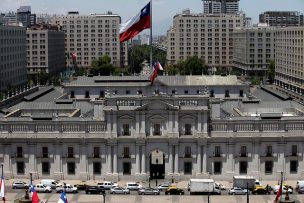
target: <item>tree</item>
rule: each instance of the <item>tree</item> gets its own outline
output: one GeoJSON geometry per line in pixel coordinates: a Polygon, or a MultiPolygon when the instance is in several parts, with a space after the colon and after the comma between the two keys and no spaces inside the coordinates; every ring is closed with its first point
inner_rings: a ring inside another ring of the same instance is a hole
{"type": "Polygon", "coordinates": [[[259,77],[255,76],[255,77],[251,79],[251,84],[254,85],[260,85],[261,81],[259,77]]]}
{"type": "Polygon", "coordinates": [[[113,74],[114,69],[113,65],[111,63],[111,58],[107,55],[101,57],[96,60],[93,61],[91,66],[90,73],[96,76],[99,75],[111,75],[112,72],[113,74]]]}
{"type": "Polygon", "coordinates": [[[191,56],[193,57],[189,57],[184,61],[179,61],[176,65],[177,69],[178,68],[181,75],[190,75],[190,74],[194,75],[198,75],[207,74],[208,72],[208,66],[205,64],[203,59],[199,58],[197,57],[199,56],[191,56]]]}
{"type": "MultiPolygon", "coordinates": [[[[151,49],[150,46],[146,45],[135,45],[130,49],[129,56],[129,66],[130,64],[129,71],[131,73],[140,73],[142,69],[142,64],[145,60],[149,62],[150,62],[150,53],[151,49]]],[[[166,62],[166,52],[160,50],[153,47],[152,50],[153,56],[153,60],[156,61],[156,60],[160,62],[163,65],[161,66],[165,66],[166,62]]]]}
{"type": "Polygon", "coordinates": [[[168,65],[170,66],[166,66],[165,71],[166,73],[167,71],[168,75],[175,75],[179,73],[179,70],[177,66],[175,65],[168,65]]]}
{"type": "Polygon", "coordinates": [[[270,83],[272,84],[274,82],[275,74],[275,61],[273,60],[271,60],[268,66],[267,73],[267,77],[270,83]]]}

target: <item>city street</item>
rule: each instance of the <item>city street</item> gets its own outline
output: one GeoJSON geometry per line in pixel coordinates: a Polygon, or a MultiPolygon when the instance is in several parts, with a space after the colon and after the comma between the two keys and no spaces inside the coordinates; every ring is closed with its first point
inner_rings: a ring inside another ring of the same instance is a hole
{"type": "MultiPolygon", "coordinates": [[[[208,195],[189,195],[188,191],[182,196],[166,196],[162,191],[160,196],[146,195],[137,195],[137,191],[131,191],[131,195],[115,195],[109,194],[109,191],[107,191],[106,199],[106,203],[153,203],[157,202],[164,203],[195,203],[208,202],[208,195]]],[[[92,203],[103,202],[103,195],[86,195],[84,191],[79,191],[79,194],[67,194],[68,202],[71,203],[92,203]]],[[[227,195],[227,191],[223,191],[223,195],[210,196],[210,203],[219,203],[223,202],[228,203],[241,203],[246,202],[246,195],[238,195],[234,196],[230,195],[227,195]]],[[[250,195],[250,203],[267,203],[273,201],[276,196],[272,194],[270,195],[250,195]]],[[[38,195],[41,200],[46,200],[50,203],[55,203],[58,201],[60,194],[54,192],[52,193],[39,193],[38,195]]],[[[8,202],[24,195],[24,190],[13,190],[7,187],[7,194],[6,198],[8,202]]],[[[289,196],[303,202],[304,202],[304,195],[294,194],[289,196]]]]}

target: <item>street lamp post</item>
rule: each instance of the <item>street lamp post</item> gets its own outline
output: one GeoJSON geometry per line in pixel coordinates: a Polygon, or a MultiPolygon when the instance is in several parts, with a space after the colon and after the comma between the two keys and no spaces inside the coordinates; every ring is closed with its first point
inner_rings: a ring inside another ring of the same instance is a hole
{"type": "Polygon", "coordinates": [[[106,201],[106,194],[105,190],[102,190],[103,202],[105,203],[106,201]]]}

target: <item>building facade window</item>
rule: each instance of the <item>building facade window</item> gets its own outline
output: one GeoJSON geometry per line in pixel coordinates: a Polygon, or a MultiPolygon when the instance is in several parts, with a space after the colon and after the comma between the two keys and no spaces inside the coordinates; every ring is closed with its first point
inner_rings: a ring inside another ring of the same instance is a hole
{"type": "Polygon", "coordinates": [[[94,147],[93,156],[93,158],[99,158],[100,156],[100,147],[94,147]]]}
{"type": "Polygon", "coordinates": [[[93,162],[93,174],[101,174],[101,163],[99,162],[93,162]]]}
{"type": "Polygon", "coordinates": [[[130,175],[131,173],[131,163],[129,162],[124,162],[123,165],[123,175],[130,175]]]}
{"type": "Polygon", "coordinates": [[[160,124],[154,124],[154,128],[153,135],[154,135],[158,136],[161,135],[160,126],[160,124]]]}
{"type": "Polygon", "coordinates": [[[192,135],[192,128],[191,124],[185,124],[185,135],[192,135]]]}
{"type": "Polygon", "coordinates": [[[239,93],[239,97],[244,97],[244,95],[243,90],[240,90],[239,93]]]}
{"type": "Polygon", "coordinates": [[[42,147],[42,157],[44,158],[48,158],[48,147],[42,147]]]}
{"type": "Polygon", "coordinates": [[[210,90],[210,95],[208,96],[213,97],[214,97],[214,91],[212,90],[210,90]]]}
{"type": "Polygon", "coordinates": [[[272,146],[267,146],[266,149],[266,155],[267,157],[271,157],[273,152],[272,150],[272,146]]]}
{"type": "Polygon", "coordinates": [[[298,171],[298,161],[297,160],[293,160],[291,161],[290,162],[290,173],[297,173],[298,171]]]}
{"type": "Polygon", "coordinates": [[[130,136],[130,130],[129,132],[130,127],[129,124],[123,124],[123,136],[130,136]]]}
{"type": "Polygon", "coordinates": [[[75,175],[75,162],[68,162],[67,165],[67,173],[70,175],[75,175]]]}
{"type": "Polygon", "coordinates": [[[22,158],[23,156],[23,148],[21,147],[17,147],[17,155],[16,153],[17,158],[22,158]]]}
{"type": "Polygon", "coordinates": [[[298,151],[297,146],[298,145],[292,145],[292,151],[291,149],[292,153],[292,156],[297,156],[298,151]]]}
{"type": "Polygon", "coordinates": [[[222,168],[222,162],[214,162],[214,174],[221,174],[222,168]]]}
{"type": "Polygon", "coordinates": [[[240,155],[242,157],[247,157],[247,147],[245,146],[241,146],[241,150],[240,155]]]}
{"type": "Polygon", "coordinates": [[[130,158],[130,152],[129,147],[124,147],[123,150],[123,158],[130,158]]]}
{"type": "Polygon", "coordinates": [[[240,174],[247,174],[248,162],[246,161],[242,161],[240,162],[239,163],[239,168],[240,166],[239,170],[240,174]]]}
{"type": "Polygon", "coordinates": [[[75,98],[75,93],[76,92],[72,91],[70,93],[71,97],[70,95],[71,98],[75,98]]]}
{"type": "Polygon", "coordinates": [[[265,161],[265,173],[268,174],[272,174],[273,170],[273,161],[265,161]]]}
{"type": "Polygon", "coordinates": [[[215,146],[214,153],[215,158],[216,157],[220,157],[221,155],[221,146],[215,146]]]}
{"type": "Polygon", "coordinates": [[[50,166],[49,162],[42,162],[42,174],[49,175],[50,173],[50,166]]]}
{"type": "Polygon", "coordinates": [[[230,95],[229,90],[225,90],[225,96],[226,98],[230,97],[230,95]]]}
{"type": "Polygon", "coordinates": [[[90,92],[89,91],[85,91],[85,98],[90,98],[90,92]]]}
{"type": "Polygon", "coordinates": [[[104,91],[100,91],[100,98],[104,98],[105,96],[105,95],[104,91]]]}
{"type": "Polygon", "coordinates": [[[191,153],[192,155],[191,150],[191,146],[186,146],[185,149],[185,158],[191,158],[191,153]]]}
{"type": "Polygon", "coordinates": [[[17,174],[24,174],[24,162],[23,161],[21,162],[17,162],[16,167],[17,165],[17,174]]]}
{"type": "Polygon", "coordinates": [[[68,152],[67,157],[70,158],[74,158],[74,148],[72,147],[68,147],[68,152]]]}
{"type": "Polygon", "coordinates": [[[192,162],[185,162],[184,165],[184,174],[187,175],[192,175],[192,162]]]}

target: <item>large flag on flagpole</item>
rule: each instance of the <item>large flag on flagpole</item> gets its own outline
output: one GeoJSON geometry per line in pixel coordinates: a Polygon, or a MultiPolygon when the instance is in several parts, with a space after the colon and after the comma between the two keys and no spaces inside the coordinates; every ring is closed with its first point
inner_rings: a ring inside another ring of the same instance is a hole
{"type": "Polygon", "coordinates": [[[151,27],[151,19],[150,21],[151,15],[151,3],[149,2],[138,14],[127,21],[126,23],[122,24],[121,23],[120,34],[120,41],[121,43],[128,40],[133,38],[134,37],[142,31],[151,27]]]}
{"type": "Polygon", "coordinates": [[[0,182],[0,197],[2,197],[2,200],[5,201],[5,185],[4,176],[2,175],[0,182]]]}
{"type": "Polygon", "coordinates": [[[66,193],[64,192],[62,192],[60,196],[60,198],[57,203],[68,203],[67,196],[66,198],[66,193]]]}
{"type": "Polygon", "coordinates": [[[158,75],[158,72],[161,70],[163,70],[163,67],[161,65],[157,60],[155,63],[154,61],[153,67],[153,71],[150,77],[151,86],[152,86],[154,82],[158,75]]]}
{"type": "Polygon", "coordinates": [[[39,199],[37,191],[35,189],[33,184],[32,183],[32,179],[30,182],[30,190],[32,198],[32,203],[39,203],[39,199]]]}

